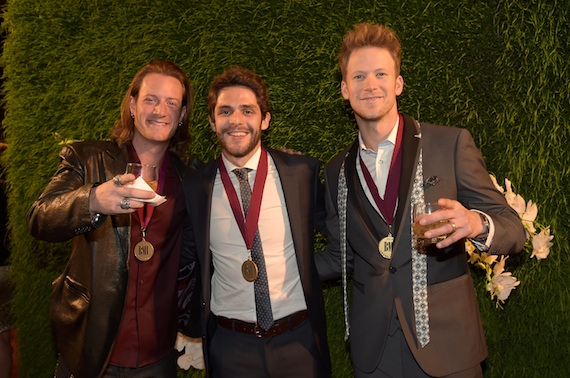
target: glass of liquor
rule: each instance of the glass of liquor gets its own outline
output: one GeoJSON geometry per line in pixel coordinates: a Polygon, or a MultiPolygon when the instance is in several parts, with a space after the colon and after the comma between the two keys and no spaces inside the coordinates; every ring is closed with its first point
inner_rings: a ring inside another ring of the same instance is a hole
{"type": "Polygon", "coordinates": [[[127,163],[126,172],[124,173],[130,173],[135,175],[135,178],[141,177],[151,188],[155,192],[157,191],[158,183],[158,167],[153,165],[149,165],[138,163],[127,163]]]}
{"type": "Polygon", "coordinates": [[[444,209],[435,202],[418,202],[413,204],[413,234],[417,247],[419,253],[427,253],[431,249],[435,248],[435,244],[448,236],[446,234],[431,238],[425,238],[425,232],[441,227],[449,222],[446,220],[441,220],[435,223],[428,225],[420,225],[419,220],[427,214],[431,214],[444,209]]]}

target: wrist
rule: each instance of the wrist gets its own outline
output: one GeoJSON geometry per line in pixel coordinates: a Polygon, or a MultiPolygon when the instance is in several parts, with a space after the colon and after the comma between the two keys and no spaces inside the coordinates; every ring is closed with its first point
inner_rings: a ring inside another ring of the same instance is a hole
{"type": "Polygon", "coordinates": [[[482,231],[472,239],[484,243],[487,239],[489,235],[490,227],[489,221],[487,217],[484,214],[477,212],[481,221],[482,231]]]}

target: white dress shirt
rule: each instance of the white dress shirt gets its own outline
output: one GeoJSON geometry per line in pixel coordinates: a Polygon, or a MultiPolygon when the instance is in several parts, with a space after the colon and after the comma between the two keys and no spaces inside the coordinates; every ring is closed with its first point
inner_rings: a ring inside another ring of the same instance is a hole
{"type": "MultiPolygon", "coordinates": [[[[388,175],[396,141],[399,124],[399,116],[395,125],[386,140],[382,141],[377,146],[377,151],[372,150],[365,145],[360,132],[358,133],[359,145],[359,157],[368,169],[378,189],[380,197],[384,199],[388,175]]],[[[472,209],[472,210],[486,217],[489,223],[489,235],[484,243],[471,239],[472,242],[476,245],[479,250],[484,251],[488,250],[491,244],[495,228],[492,218],[484,212],[472,209]]],[[[380,215],[384,218],[378,208],[364,177],[360,164],[357,162],[356,167],[359,179],[369,202],[380,215]]],[[[394,211],[398,208],[396,204],[394,211]]]]}
{"type": "MultiPolygon", "coordinates": [[[[256,319],[254,288],[254,283],[245,280],[241,272],[242,263],[251,257],[232,212],[228,197],[225,192],[219,171],[214,182],[210,222],[210,247],[214,269],[211,281],[211,310],[215,315],[255,323],[256,319]]],[[[273,316],[277,320],[296,312],[307,308],[299,274],[288,215],[280,179],[273,159],[268,155],[268,173],[261,203],[258,227],[266,265],[273,316]]],[[[261,155],[261,148],[243,167],[251,169],[248,178],[253,191],[257,168],[261,155]]],[[[239,181],[232,171],[238,167],[221,156],[241,204],[239,181]]]]}

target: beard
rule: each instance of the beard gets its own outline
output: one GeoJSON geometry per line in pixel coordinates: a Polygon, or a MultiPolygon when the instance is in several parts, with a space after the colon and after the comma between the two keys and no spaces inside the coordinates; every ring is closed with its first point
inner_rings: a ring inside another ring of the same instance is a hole
{"type": "Polygon", "coordinates": [[[249,141],[245,144],[241,143],[236,143],[229,141],[225,138],[229,132],[237,130],[230,130],[226,129],[222,130],[218,133],[218,139],[222,149],[227,157],[228,156],[238,158],[242,158],[246,156],[252,152],[256,148],[259,143],[261,138],[261,134],[260,130],[254,129],[248,125],[247,127],[250,137],[249,141]]]}

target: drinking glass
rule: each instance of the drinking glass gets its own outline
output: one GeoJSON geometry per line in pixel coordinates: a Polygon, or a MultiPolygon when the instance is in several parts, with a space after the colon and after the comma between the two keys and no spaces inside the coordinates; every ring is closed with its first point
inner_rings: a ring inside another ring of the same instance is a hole
{"type": "Polygon", "coordinates": [[[438,228],[449,222],[446,220],[441,220],[435,223],[428,225],[420,225],[419,220],[423,215],[435,213],[436,211],[443,210],[443,207],[434,202],[418,202],[413,204],[413,234],[419,248],[423,249],[423,251],[419,251],[425,253],[425,249],[446,238],[448,235],[442,235],[431,238],[427,238],[424,236],[425,232],[438,228]]]}
{"type": "Polygon", "coordinates": [[[151,187],[153,191],[157,192],[158,180],[158,167],[153,165],[149,165],[138,163],[127,163],[126,172],[124,173],[129,173],[134,174],[136,178],[140,177],[151,187]]]}

